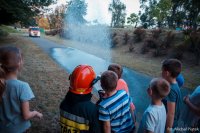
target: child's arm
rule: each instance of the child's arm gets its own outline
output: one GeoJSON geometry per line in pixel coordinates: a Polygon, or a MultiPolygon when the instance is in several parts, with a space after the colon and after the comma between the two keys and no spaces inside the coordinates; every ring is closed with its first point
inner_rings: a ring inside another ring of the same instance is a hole
{"type": "Polygon", "coordinates": [[[34,117],[42,118],[44,116],[42,114],[36,111],[30,111],[29,102],[30,101],[24,101],[26,102],[22,102],[22,110],[23,118],[26,120],[28,120],[34,117]]]}
{"type": "Polygon", "coordinates": [[[134,109],[132,108],[130,108],[131,115],[135,126],[136,120],[134,112],[134,109]]]}
{"type": "Polygon", "coordinates": [[[197,115],[200,116],[200,108],[199,108],[190,102],[189,97],[190,96],[185,96],[184,99],[184,101],[192,111],[193,112],[197,115]]]}
{"type": "Polygon", "coordinates": [[[103,132],[106,133],[111,133],[111,128],[110,121],[103,121],[103,132]]]}
{"type": "Polygon", "coordinates": [[[167,106],[168,110],[167,115],[166,128],[166,132],[169,133],[172,131],[170,130],[172,127],[174,122],[175,110],[176,105],[175,102],[167,102],[167,106]]]}

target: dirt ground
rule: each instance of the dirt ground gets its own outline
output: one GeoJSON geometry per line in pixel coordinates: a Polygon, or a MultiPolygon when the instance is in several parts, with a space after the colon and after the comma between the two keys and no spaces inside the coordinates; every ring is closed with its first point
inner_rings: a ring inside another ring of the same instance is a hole
{"type": "Polygon", "coordinates": [[[10,44],[8,45],[16,46],[22,49],[22,50],[24,57],[24,67],[19,77],[19,79],[25,81],[29,83],[35,95],[35,99],[31,101],[30,105],[32,110],[37,110],[43,113],[44,117],[40,120],[36,118],[32,120],[32,127],[30,130],[31,133],[38,133],[43,132],[52,133],[59,132],[59,125],[58,121],[59,117],[59,105],[61,101],[64,97],[68,89],[68,75],[65,70],[61,69],[48,55],[43,53],[38,47],[31,42],[19,36],[15,36],[11,35],[3,39],[0,39],[0,46],[10,44]]]}

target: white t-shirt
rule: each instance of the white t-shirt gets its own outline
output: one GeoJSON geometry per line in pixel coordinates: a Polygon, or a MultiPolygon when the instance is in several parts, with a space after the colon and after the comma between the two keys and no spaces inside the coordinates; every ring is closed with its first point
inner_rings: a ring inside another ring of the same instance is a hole
{"type": "Polygon", "coordinates": [[[165,129],[166,119],[166,110],[163,104],[161,106],[155,105],[149,105],[149,106],[144,113],[141,121],[140,124],[138,131],[138,133],[143,133],[145,129],[146,130],[156,133],[164,133],[165,129]]]}

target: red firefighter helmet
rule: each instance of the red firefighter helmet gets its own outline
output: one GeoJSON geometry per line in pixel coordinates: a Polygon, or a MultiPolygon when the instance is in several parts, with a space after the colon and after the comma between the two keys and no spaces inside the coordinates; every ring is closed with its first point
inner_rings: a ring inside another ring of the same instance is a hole
{"type": "Polygon", "coordinates": [[[70,86],[69,91],[73,92],[71,93],[80,94],[87,94],[91,92],[92,90],[92,83],[94,80],[96,76],[96,75],[92,67],[88,65],[80,65],[76,67],[70,76],[70,86]]]}

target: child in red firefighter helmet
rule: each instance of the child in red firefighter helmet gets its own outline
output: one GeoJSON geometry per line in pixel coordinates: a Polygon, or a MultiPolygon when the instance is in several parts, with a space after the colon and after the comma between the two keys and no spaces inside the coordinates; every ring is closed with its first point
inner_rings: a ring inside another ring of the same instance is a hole
{"type": "Polygon", "coordinates": [[[70,132],[74,131],[88,133],[101,133],[98,118],[98,110],[95,104],[94,105],[91,101],[92,94],[91,94],[93,86],[92,85],[94,84],[92,84],[96,77],[96,75],[92,67],[88,65],[78,65],[74,70],[70,76],[70,83],[69,90],[64,99],[61,103],[60,106],[60,119],[61,131],[62,133],[66,132],[70,132]]]}

